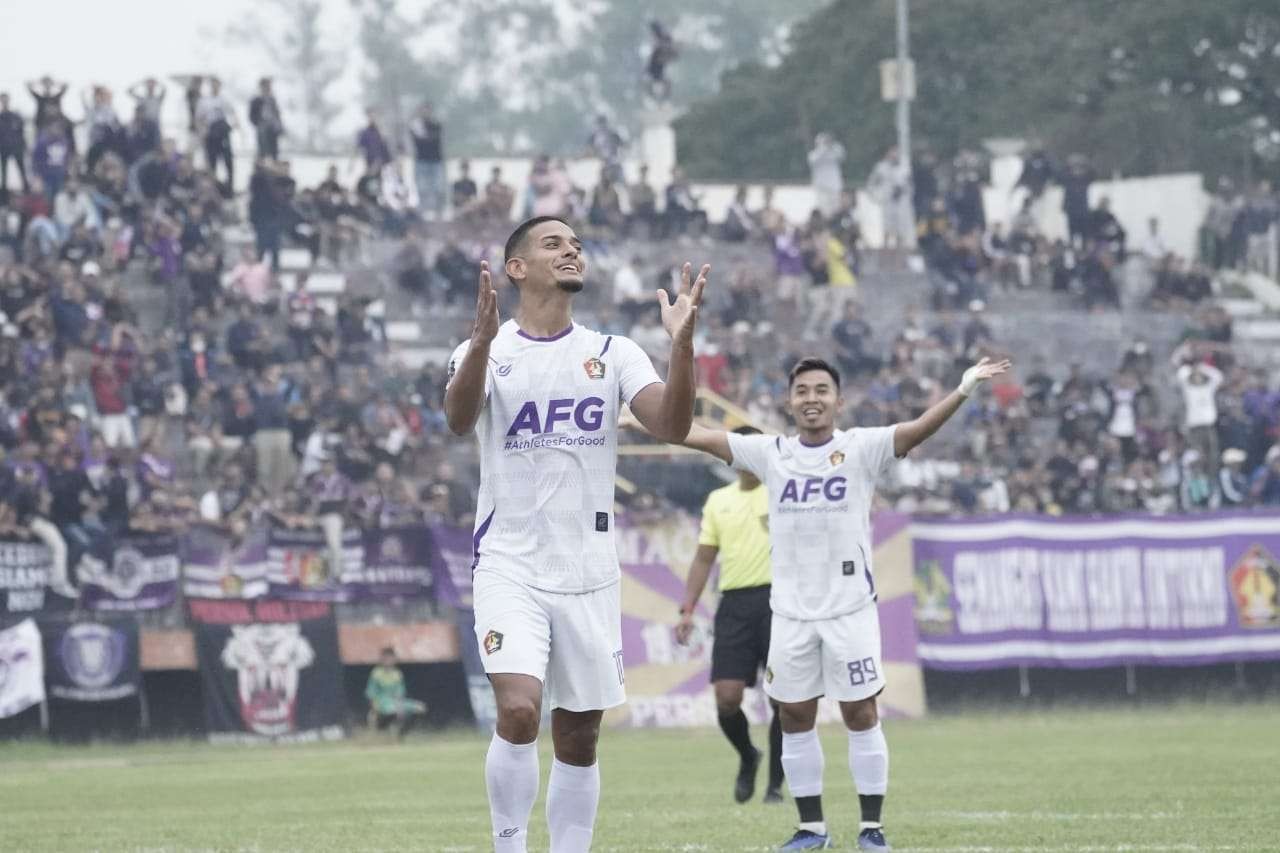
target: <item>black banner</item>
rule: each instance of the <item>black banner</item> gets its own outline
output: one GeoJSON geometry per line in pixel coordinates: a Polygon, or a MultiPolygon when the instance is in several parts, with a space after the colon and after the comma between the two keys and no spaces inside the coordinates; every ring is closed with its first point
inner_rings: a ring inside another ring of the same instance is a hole
{"type": "Polygon", "coordinates": [[[334,613],[330,603],[269,600],[234,601],[193,599],[188,601],[195,638],[210,741],[221,742],[305,741],[338,739],[344,735],[342,673],[334,613]]]}
{"type": "Polygon", "coordinates": [[[54,611],[69,611],[75,606],[75,601],[55,593],[48,587],[53,570],[52,555],[48,547],[36,539],[6,538],[0,539],[0,614],[21,614],[54,611]]]}
{"type": "Polygon", "coordinates": [[[118,700],[136,695],[140,685],[139,635],[137,622],[131,618],[74,622],[47,620],[40,623],[45,659],[45,675],[49,696],[62,699],[92,702],[118,700]]]}

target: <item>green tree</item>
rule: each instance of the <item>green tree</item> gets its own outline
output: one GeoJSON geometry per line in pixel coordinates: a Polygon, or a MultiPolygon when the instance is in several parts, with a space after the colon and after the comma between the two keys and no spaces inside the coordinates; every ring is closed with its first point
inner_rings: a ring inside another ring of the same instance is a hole
{"type": "MultiPolygon", "coordinates": [[[[1276,61],[1280,32],[1280,5],[1259,0],[1082,0],[1012,4],[1006,0],[914,0],[911,35],[919,90],[913,108],[914,139],[945,155],[992,137],[1041,137],[1055,152],[1085,151],[1102,169],[1137,174],[1182,170],[1233,171],[1244,165],[1246,148],[1257,158],[1270,157],[1280,139],[1280,74],[1276,61]]],[[[716,95],[693,106],[677,125],[680,156],[690,173],[705,178],[801,179],[808,173],[804,154],[817,130],[832,130],[848,148],[850,175],[864,175],[894,138],[892,105],[880,100],[878,63],[893,52],[894,0],[840,0],[795,26],[784,58],[774,69],[752,63],[727,72],[716,95]]]]}
{"type": "Polygon", "coordinates": [[[368,68],[364,83],[367,98],[399,125],[420,99],[433,99],[445,119],[451,147],[476,152],[548,152],[572,155],[583,148],[593,112],[604,110],[622,125],[638,130],[649,16],[657,17],[674,30],[682,53],[673,67],[673,99],[678,107],[713,94],[721,73],[744,59],[778,59],[786,23],[817,8],[822,0],[684,0],[654,0],[643,5],[643,16],[631,0],[603,0],[572,6],[556,0],[470,0],[464,3],[429,2],[419,16],[398,0],[352,0],[360,18],[360,43],[368,68]]]}

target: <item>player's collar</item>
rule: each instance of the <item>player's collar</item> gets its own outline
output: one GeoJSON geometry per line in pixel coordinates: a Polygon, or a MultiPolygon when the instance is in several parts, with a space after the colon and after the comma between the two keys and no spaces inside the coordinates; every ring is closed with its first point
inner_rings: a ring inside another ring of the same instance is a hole
{"type": "Polygon", "coordinates": [[[516,330],[516,334],[524,339],[536,342],[553,342],[562,339],[571,333],[575,327],[574,323],[571,321],[568,327],[560,332],[548,337],[540,337],[529,334],[517,326],[516,330]]]}
{"type": "Polygon", "coordinates": [[[795,436],[795,440],[798,446],[805,449],[814,449],[824,447],[834,441],[837,434],[833,431],[832,435],[826,440],[820,443],[812,444],[805,442],[801,436],[797,435],[795,436]]]}

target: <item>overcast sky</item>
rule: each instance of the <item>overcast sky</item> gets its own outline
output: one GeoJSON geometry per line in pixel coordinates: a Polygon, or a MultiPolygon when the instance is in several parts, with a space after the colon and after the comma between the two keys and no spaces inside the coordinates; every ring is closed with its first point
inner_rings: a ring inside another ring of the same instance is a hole
{"type": "MultiPolygon", "coordinates": [[[[123,88],[150,74],[161,78],[180,73],[215,72],[226,80],[232,92],[247,94],[264,70],[260,52],[239,50],[224,37],[229,25],[263,4],[247,0],[215,0],[206,3],[187,0],[33,0],[0,2],[4,9],[4,23],[0,27],[0,91],[10,91],[17,109],[30,117],[34,104],[23,88],[24,81],[46,74],[73,84],[63,106],[72,118],[80,118],[79,90],[93,83],[104,83],[117,91],[117,109],[127,121],[129,100],[121,100],[123,88]]],[[[358,57],[355,53],[355,27],[347,0],[326,0],[325,27],[337,45],[343,42],[352,49],[346,77],[333,91],[353,106],[342,122],[343,129],[358,124],[358,57]]],[[[172,83],[166,105],[166,123],[180,121],[182,106],[172,83]]]]}

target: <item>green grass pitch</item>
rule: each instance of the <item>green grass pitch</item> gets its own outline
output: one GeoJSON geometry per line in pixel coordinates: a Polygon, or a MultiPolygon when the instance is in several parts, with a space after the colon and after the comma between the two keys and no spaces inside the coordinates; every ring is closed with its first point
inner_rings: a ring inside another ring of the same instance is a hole
{"type": "MultiPolygon", "coordinates": [[[[895,850],[1199,851],[1280,849],[1280,714],[1273,705],[1036,712],[943,717],[886,723],[891,753],[891,784],[884,815],[895,850]]],[[[488,849],[489,829],[481,766],[487,739],[460,731],[442,736],[421,735],[401,745],[363,737],[337,744],[260,748],[178,743],[69,747],[32,743],[0,744],[0,850],[11,851],[482,851],[488,849]]],[[[603,787],[594,851],[767,851],[786,838],[795,822],[793,805],[734,804],[729,797],[735,763],[718,730],[605,732],[601,747],[603,787]]],[[[854,849],[858,818],[842,730],[824,729],[827,818],[840,848],[854,849]]],[[[548,849],[541,799],[535,808],[530,850],[548,849]]],[[[543,779],[549,766],[548,738],[542,738],[543,779]]]]}

